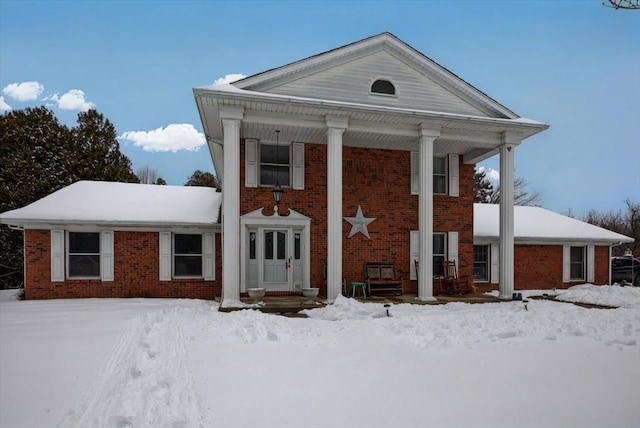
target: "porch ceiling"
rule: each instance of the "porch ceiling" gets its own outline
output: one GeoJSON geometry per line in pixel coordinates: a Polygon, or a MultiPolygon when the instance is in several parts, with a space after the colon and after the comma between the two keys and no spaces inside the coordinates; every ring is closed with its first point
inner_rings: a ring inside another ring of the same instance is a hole
{"type": "Polygon", "coordinates": [[[270,141],[275,140],[275,130],[280,130],[280,142],[290,141],[326,144],[326,116],[343,116],[348,118],[349,124],[343,136],[343,145],[348,146],[400,150],[417,150],[421,127],[440,129],[440,136],[434,144],[434,152],[463,154],[465,163],[474,163],[494,155],[501,144],[503,132],[513,133],[524,139],[547,128],[546,124],[520,119],[500,119],[401,109],[288,97],[240,90],[236,88],[218,91],[211,88],[195,88],[194,93],[208,141],[221,143],[223,138],[220,111],[224,109],[242,109],[241,137],[270,141]]]}

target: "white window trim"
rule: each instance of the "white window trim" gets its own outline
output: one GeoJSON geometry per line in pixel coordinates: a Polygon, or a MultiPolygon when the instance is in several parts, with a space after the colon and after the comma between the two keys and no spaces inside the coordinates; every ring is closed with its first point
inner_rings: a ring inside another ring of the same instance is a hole
{"type": "Polygon", "coordinates": [[[574,283],[595,282],[595,247],[596,246],[576,243],[576,244],[563,245],[563,273],[562,277],[563,283],[574,283]],[[571,247],[579,247],[583,248],[584,266],[583,279],[575,279],[571,278],[571,247]]]}
{"type": "MultiPolygon", "coordinates": [[[[440,235],[444,236],[444,253],[432,253],[432,262],[433,264],[433,259],[436,255],[444,257],[444,260],[455,260],[457,267],[458,253],[458,232],[449,231],[451,232],[433,232],[433,235],[440,235]]],[[[419,230],[410,230],[410,271],[410,280],[418,280],[415,264],[420,259],[419,250],[419,230]]]]}
{"type": "Polygon", "coordinates": [[[474,283],[490,283],[491,279],[491,272],[492,268],[491,257],[491,245],[487,244],[474,244],[474,271],[476,262],[475,257],[475,247],[485,247],[487,251],[486,271],[487,277],[486,279],[476,279],[474,274],[473,279],[474,283]]]}
{"type": "MultiPolygon", "coordinates": [[[[435,195],[446,195],[454,197],[459,197],[459,155],[455,154],[447,155],[434,155],[433,158],[445,159],[445,171],[444,175],[445,179],[445,189],[444,193],[432,193],[435,195]]],[[[410,154],[410,179],[411,195],[419,195],[419,163],[418,152],[412,151],[410,154]]],[[[434,172],[433,177],[437,176],[434,172]]],[[[442,176],[440,173],[438,176],[442,176]]]]}
{"type": "Polygon", "coordinates": [[[95,231],[93,230],[51,230],[52,243],[51,247],[52,257],[51,274],[52,278],[52,282],[62,282],[66,280],[99,280],[105,282],[114,281],[114,231],[110,230],[95,231]],[[69,233],[95,233],[99,235],[99,248],[100,274],[96,276],[70,276],[69,271],[69,247],[69,233]]]}
{"type": "Polygon", "coordinates": [[[398,85],[391,79],[387,77],[383,76],[379,76],[372,79],[369,84],[368,91],[369,95],[376,97],[395,98],[399,98],[398,89],[398,85]],[[377,92],[372,91],[373,84],[378,81],[386,81],[390,83],[394,88],[394,94],[390,94],[377,92]]]}
{"type": "MultiPolygon", "coordinates": [[[[260,149],[262,144],[272,145],[276,145],[278,142],[268,141],[261,141],[254,139],[245,139],[245,187],[272,187],[272,184],[262,184],[260,181],[260,169],[261,165],[260,158],[260,149]]],[[[304,190],[305,183],[304,176],[305,167],[304,152],[304,143],[296,142],[281,142],[278,144],[289,147],[289,185],[283,187],[290,188],[294,190],[304,190]]]]}
{"type": "Polygon", "coordinates": [[[215,281],[216,277],[215,252],[215,236],[216,232],[207,232],[194,230],[191,231],[159,232],[159,281],[166,281],[192,279],[202,279],[206,281],[215,281]],[[202,261],[202,275],[197,276],[175,276],[175,258],[176,254],[174,249],[175,235],[201,235],[202,243],[202,253],[200,254],[202,261]]]}

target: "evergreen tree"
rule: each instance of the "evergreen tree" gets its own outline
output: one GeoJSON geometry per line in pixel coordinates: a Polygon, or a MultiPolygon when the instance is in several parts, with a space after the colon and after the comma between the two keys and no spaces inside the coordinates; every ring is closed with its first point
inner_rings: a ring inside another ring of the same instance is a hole
{"type": "MultiPolygon", "coordinates": [[[[79,114],[77,127],[71,128],[59,123],[52,111],[44,107],[38,107],[6,112],[0,116],[0,212],[20,208],[48,195],[78,180],[100,180],[138,182],[131,169],[130,160],[120,152],[115,129],[110,122],[94,110],[79,114]]],[[[23,240],[21,232],[9,229],[6,225],[0,225],[0,288],[21,285],[23,278],[23,240]]]]}
{"type": "Polygon", "coordinates": [[[486,176],[486,172],[484,170],[478,171],[476,168],[474,175],[474,203],[490,203],[491,199],[491,195],[495,192],[493,186],[486,176]]]}
{"type": "Polygon", "coordinates": [[[191,176],[185,184],[185,186],[198,186],[207,187],[220,188],[219,180],[216,176],[208,172],[204,172],[200,170],[196,170],[191,176]]]}

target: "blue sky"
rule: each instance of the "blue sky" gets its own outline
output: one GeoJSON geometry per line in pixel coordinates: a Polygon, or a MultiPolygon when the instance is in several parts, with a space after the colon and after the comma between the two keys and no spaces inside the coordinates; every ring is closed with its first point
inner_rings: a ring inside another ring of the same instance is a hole
{"type": "MultiPolygon", "coordinates": [[[[207,1],[157,2],[0,1],[0,110],[48,104],[63,123],[74,124],[79,110],[94,107],[113,122],[119,134],[129,136],[132,140],[121,140],[121,148],[136,168],[149,165],[171,184],[182,185],[195,169],[212,170],[191,88],[212,84],[215,80],[234,73],[249,75],[289,63],[387,30],[520,115],[550,124],[550,130],[526,140],[516,151],[516,174],[528,180],[528,190],[542,193],[544,207],[562,213],[581,215],[592,208],[601,211],[622,209],[625,199],[640,200],[640,11],[612,10],[598,1],[534,1],[370,2],[348,1],[324,2],[211,2],[207,1]]],[[[480,165],[498,170],[497,156],[480,165]]]]}

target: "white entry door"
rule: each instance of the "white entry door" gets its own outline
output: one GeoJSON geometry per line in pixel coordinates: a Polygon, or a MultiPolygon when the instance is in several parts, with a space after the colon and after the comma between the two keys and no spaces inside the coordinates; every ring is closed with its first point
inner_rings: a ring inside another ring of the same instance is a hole
{"type": "Polygon", "coordinates": [[[263,284],[267,291],[286,291],[290,290],[290,281],[289,276],[291,260],[289,254],[289,231],[285,229],[272,230],[268,229],[264,230],[263,239],[264,248],[263,255],[263,284]]]}

